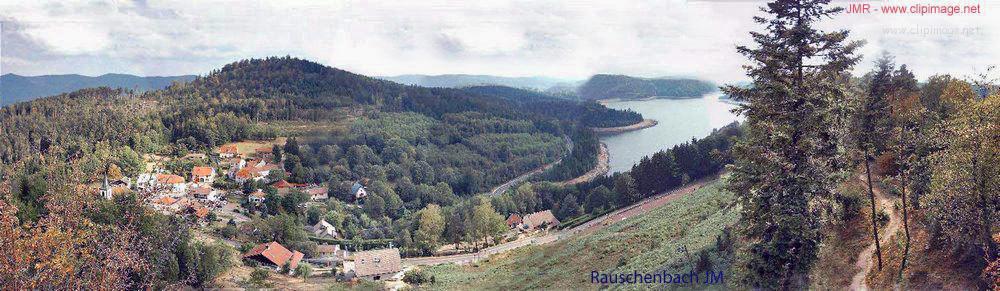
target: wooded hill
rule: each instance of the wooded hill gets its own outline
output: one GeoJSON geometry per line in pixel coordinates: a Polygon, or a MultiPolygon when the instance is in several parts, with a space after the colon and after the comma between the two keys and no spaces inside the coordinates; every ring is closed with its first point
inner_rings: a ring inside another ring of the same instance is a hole
{"type": "MultiPolygon", "coordinates": [[[[207,148],[231,141],[274,136],[273,130],[258,126],[259,122],[290,120],[321,121],[342,117],[345,109],[389,111],[412,111],[439,119],[445,114],[471,111],[483,113],[493,117],[531,120],[538,130],[559,134],[580,119],[563,120],[558,116],[545,116],[544,104],[533,104],[531,110],[525,110],[524,105],[500,98],[457,89],[408,86],[360,75],[299,59],[286,57],[238,61],[188,83],[175,85],[165,89],[142,93],[117,89],[87,89],[0,108],[0,137],[0,161],[9,164],[34,153],[47,151],[50,145],[60,145],[79,157],[78,151],[92,151],[92,145],[108,142],[112,148],[125,145],[137,151],[148,152],[161,150],[165,146],[177,143],[193,150],[207,148]]],[[[619,118],[622,112],[602,109],[598,114],[591,114],[586,123],[613,126],[630,125],[635,118],[619,118]]],[[[568,103],[558,103],[561,107],[576,106],[568,103]]]]}
{"type": "MultiPolygon", "coordinates": [[[[530,102],[499,93],[486,94],[457,89],[408,86],[355,74],[300,59],[286,57],[238,61],[187,83],[173,85],[165,89],[141,93],[125,89],[91,88],[3,107],[0,112],[0,227],[0,244],[10,246],[17,261],[0,262],[0,269],[14,270],[27,265],[41,266],[27,272],[0,272],[0,281],[16,282],[15,288],[37,286],[123,286],[130,287],[203,286],[227,267],[227,247],[201,244],[191,239],[183,221],[149,211],[136,195],[117,195],[114,201],[93,198],[86,188],[111,171],[131,178],[146,170],[142,154],[152,153],[175,158],[165,166],[181,176],[195,165],[215,166],[211,159],[175,162],[192,151],[210,153],[219,145],[235,141],[269,139],[283,135],[282,123],[340,127],[322,134],[292,136],[282,147],[274,146],[274,161],[286,169],[267,179],[328,185],[332,198],[322,205],[297,207],[310,198],[299,190],[281,197],[272,185],[252,181],[241,185],[245,194],[260,188],[267,193],[267,203],[245,208],[263,215],[243,224],[260,232],[238,231],[233,224],[219,232],[228,238],[251,243],[275,241],[308,254],[316,247],[302,228],[323,219],[334,224],[342,235],[361,240],[393,240],[405,254],[427,253],[446,240],[475,243],[503,229],[503,219],[487,199],[476,199],[476,195],[520,174],[556,160],[567,152],[562,136],[586,129],[588,124],[626,125],[638,114],[611,110],[596,104],[530,102]],[[366,181],[370,193],[361,204],[346,189],[356,181],[366,181]],[[427,215],[442,217],[435,233],[426,233],[427,215]],[[69,267],[47,267],[46,262],[59,260],[75,264],[69,267]],[[104,274],[102,278],[83,280],[78,274],[104,274]],[[594,112],[582,118],[565,112],[594,112]],[[33,255],[59,253],[54,258],[33,255]],[[121,253],[105,250],[120,247],[121,253]],[[115,262],[136,262],[124,266],[115,262]]],[[[241,190],[225,179],[212,187],[230,190],[241,190]]],[[[597,143],[596,138],[579,142],[597,143]]]]}
{"type": "Polygon", "coordinates": [[[530,112],[543,116],[555,117],[561,120],[576,120],[588,127],[616,127],[625,124],[634,124],[642,121],[642,115],[631,110],[621,110],[611,109],[592,101],[577,102],[564,99],[545,93],[524,89],[492,85],[490,86],[475,86],[462,88],[462,90],[479,94],[500,97],[517,103],[530,112]]]}
{"type": "Polygon", "coordinates": [[[718,90],[717,85],[703,80],[679,78],[675,79],[661,78],[641,78],[622,75],[615,75],[599,74],[593,76],[576,90],[579,95],[583,100],[594,100],[618,98],[623,99],[637,99],[651,97],[678,98],[698,98],[703,95],[718,90]]]}

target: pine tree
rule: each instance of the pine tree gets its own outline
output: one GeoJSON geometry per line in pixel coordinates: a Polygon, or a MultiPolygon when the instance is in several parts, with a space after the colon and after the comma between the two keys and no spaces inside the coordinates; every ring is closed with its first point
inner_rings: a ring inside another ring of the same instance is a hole
{"type": "Polygon", "coordinates": [[[909,227],[909,210],[907,191],[913,185],[912,178],[918,172],[923,170],[919,166],[927,161],[927,137],[925,129],[921,122],[927,112],[920,103],[920,92],[914,75],[904,63],[892,74],[892,83],[893,91],[889,96],[889,103],[892,121],[895,128],[892,140],[895,145],[892,149],[895,153],[897,171],[894,178],[898,183],[900,194],[905,240],[903,256],[898,276],[902,277],[907,264],[911,241],[909,227]]]}
{"type": "Polygon", "coordinates": [[[742,282],[756,288],[793,288],[806,286],[806,275],[816,259],[820,237],[816,212],[810,208],[810,201],[817,196],[828,196],[835,181],[831,178],[837,146],[833,140],[831,104],[844,97],[842,85],[846,73],[858,60],[853,53],[861,44],[857,42],[847,42],[848,31],[823,32],[813,27],[817,21],[838,14],[843,8],[828,8],[829,0],[772,1],[763,9],[771,18],[755,17],[756,22],[766,26],[766,32],[750,32],[757,47],[738,46],[737,50],[753,62],[745,67],[753,86],[744,87],[729,85],[722,89],[733,98],[744,103],[735,111],[747,117],[747,135],[734,149],[734,162],[728,188],[735,193],[742,208],[743,225],[741,231],[747,242],[749,250],[737,264],[747,273],[742,282]]]}
{"type": "Polygon", "coordinates": [[[893,74],[895,67],[890,56],[884,54],[876,62],[876,70],[865,76],[867,93],[859,96],[858,103],[854,113],[852,133],[856,148],[862,154],[868,193],[870,200],[872,233],[874,239],[878,270],[882,269],[881,245],[879,240],[876,213],[876,201],[874,195],[871,168],[871,164],[880,153],[886,149],[888,139],[891,135],[892,123],[889,101],[896,90],[893,83],[893,74]]]}

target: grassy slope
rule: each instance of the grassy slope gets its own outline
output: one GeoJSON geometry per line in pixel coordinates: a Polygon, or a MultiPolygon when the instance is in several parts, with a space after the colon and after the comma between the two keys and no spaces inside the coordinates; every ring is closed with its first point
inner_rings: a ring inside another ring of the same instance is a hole
{"type": "Polygon", "coordinates": [[[590,283],[590,272],[596,270],[606,272],[630,272],[634,270],[650,273],[665,269],[671,273],[685,273],[693,268],[699,252],[706,250],[713,263],[710,269],[728,271],[725,252],[715,251],[716,236],[722,233],[722,229],[738,222],[738,212],[729,206],[734,196],[721,189],[722,182],[714,182],[687,196],[683,197],[645,215],[616,223],[600,231],[547,245],[523,248],[493,257],[472,266],[444,265],[427,268],[428,272],[435,277],[437,282],[426,287],[433,289],[462,290],[497,289],[576,289],[580,288],[595,289],[600,286],[590,283]],[[687,247],[690,257],[676,250],[682,246],[687,247]]]}

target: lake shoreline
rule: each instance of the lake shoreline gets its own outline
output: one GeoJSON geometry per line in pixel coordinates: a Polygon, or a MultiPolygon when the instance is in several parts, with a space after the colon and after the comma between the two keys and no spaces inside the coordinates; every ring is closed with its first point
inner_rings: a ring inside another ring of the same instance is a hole
{"type": "Polygon", "coordinates": [[[707,95],[712,93],[706,93],[705,95],[694,97],[684,97],[662,96],[651,96],[639,98],[614,98],[600,99],[594,100],[598,103],[606,106],[607,104],[615,102],[630,101],[647,101],[659,99],[677,100],[694,99],[705,98],[703,97],[707,95]]]}
{"type": "Polygon", "coordinates": [[[569,180],[557,182],[555,184],[562,186],[573,185],[591,181],[596,178],[607,174],[610,170],[610,154],[605,143],[601,142],[599,152],[597,156],[597,163],[594,168],[580,176],[569,180]]]}
{"type": "Polygon", "coordinates": [[[618,127],[604,127],[600,128],[592,127],[591,128],[596,134],[601,135],[612,135],[627,132],[639,130],[652,127],[657,125],[659,121],[652,119],[645,119],[640,122],[631,125],[618,127]]]}
{"type": "Polygon", "coordinates": [[[718,96],[709,95],[702,98],[676,99],[669,99],[661,98],[644,101],[624,101],[608,103],[607,108],[622,110],[629,110],[642,114],[643,118],[656,120],[658,125],[639,130],[609,134],[599,134],[601,142],[606,143],[609,150],[611,169],[609,173],[622,172],[627,171],[644,157],[686,142],[690,142],[692,138],[701,138],[711,134],[712,130],[741,119],[731,111],[738,106],[718,100],[718,96]]]}

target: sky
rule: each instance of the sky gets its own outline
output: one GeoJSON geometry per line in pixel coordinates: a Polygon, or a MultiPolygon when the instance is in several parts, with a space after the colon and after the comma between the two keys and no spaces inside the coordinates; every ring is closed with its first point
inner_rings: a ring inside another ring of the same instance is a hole
{"type": "MultiPolygon", "coordinates": [[[[751,21],[764,1],[744,0],[570,1],[250,1],[0,1],[0,72],[24,75],[123,73],[150,76],[193,74],[201,76],[228,63],[245,58],[291,55],[362,74],[384,76],[407,74],[482,74],[506,76],[543,76],[567,79],[584,79],[595,73],[613,73],[648,77],[673,76],[699,77],[722,83],[746,79],[741,66],[747,61],[734,50],[736,45],[749,43],[749,31],[761,29],[751,21]]],[[[961,77],[971,76],[1000,61],[1000,21],[1000,0],[889,0],[866,2],[834,2],[835,7],[858,3],[911,6],[926,3],[980,6],[980,14],[932,15],[887,15],[879,13],[844,14],[818,24],[825,29],[850,29],[852,40],[865,40],[864,59],[855,70],[856,75],[871,69],[874,57],[885,51],[895,55],[897,63],[907,64],[921,78],[944,72],[961,77]]]]}

